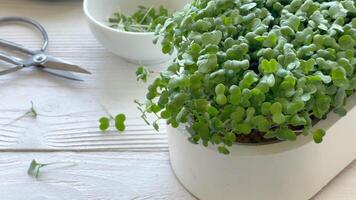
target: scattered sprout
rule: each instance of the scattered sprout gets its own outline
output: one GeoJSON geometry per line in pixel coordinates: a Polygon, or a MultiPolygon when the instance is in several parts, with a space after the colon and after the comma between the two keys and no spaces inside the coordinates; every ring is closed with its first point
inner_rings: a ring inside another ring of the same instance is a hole
{"type": "Polygon", "coordinates": [[[114,118],[113,116],[109,115],[109,117],[101,117],[99,120],[99,129],[104,132],[110,128],[110,125],[111,121],[114,121],[115,127],[118,131],[122,132],[125,131],[126,127],[125,124],[126,116],[123,114],[119,114],[114,118]]]}
{"type": "Polygon", "coordinates": [[[28,174],[28,175],[33,177],[38,178],[39,174],[41,168],[45,166],[44,165],[39,163],[35,160],[32,160],[29,167],[27,172],[28,174]]]}
{"type": "Polygon", "coordinates": [[[38,114],[36,110],[32,101],[31,102],[30,101],[31,105],[30,109],[20,116],[8,123],[6,124],[8,125],[12,124],[26,117],[30,117],[37,118],[38,114]]]}
{"type": "Polygon", "coordinates": [[[320,129],[316,130],[313,134],[313,138],[316,143],[321,143],[323,139],[324,135],[325,137],[325,131],[323,129],[320,129]]]}
{"type": "Polygon", "coordinates": [[[137,81],[142,80],[143,82],[147,82],[147,80],[151,72],[143,66],[141,66],[137,68],[136,73],[137,81]]]}
{"type": "Polygon", "coordinates": [[[40,169],[46,167],[46,166],[55,165],[62,165],[73,166],[77,164],[73,162],[55,162],[43,164],[40,163],[35,160],[32,160],[28,169],[27,172],[28,175],[35,178],[39,178],[38,177],[40,173],[40,169]]]}

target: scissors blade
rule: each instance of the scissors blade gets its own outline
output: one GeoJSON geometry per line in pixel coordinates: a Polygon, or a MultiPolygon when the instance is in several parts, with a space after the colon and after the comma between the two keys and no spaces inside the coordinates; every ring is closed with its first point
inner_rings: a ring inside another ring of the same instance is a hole
{"type": "Polygon", "coordinates": [[[59,76],[57,77],[65,78],[70,80],[79,81],[83,81],[83,80],[71,73],[67,71],[65,71],[53,69],[41,67],[38,67],[39,70],[43,71],[52,75],[59,76]]]}
{"type": "Polygon", "coordinates": [[[18,71],[24,68],[24,66],[17,66],[6,70],[0,71],[0,75],[4,75],[18,71]]]}
{"type": "Polygon", "coordinates": [[[40,65],[42,66],[42,67],[54,69],[58,70],[69,71],[79,73],[90,74],[92,73],[76,65],[70,63],[61,59],[50,56],[48,56],[46,62],[40,65]]]}

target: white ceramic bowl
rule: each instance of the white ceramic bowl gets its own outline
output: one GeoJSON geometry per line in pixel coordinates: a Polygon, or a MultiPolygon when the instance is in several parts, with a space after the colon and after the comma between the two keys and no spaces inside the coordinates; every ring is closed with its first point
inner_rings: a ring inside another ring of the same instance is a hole
{"type": "Polygon", "coordinates": [[[191,0],[84,0],[83,8],[92,32],[98,41],[107,49],[117,55],[131,62],[141,64],[155,64],[169,60],[170,56],[162,53],[160,44],[154,45],[153,43],[154,33],[147,32],[149,33],[126,32],[114,29],[107,26],[109,17],[120,9],[125,15],[131,14],[137,11],[139,4],[148,7],[153,5],[158,8],[161,4],[162,5],[172,12],[182,9],[191,0]]]}

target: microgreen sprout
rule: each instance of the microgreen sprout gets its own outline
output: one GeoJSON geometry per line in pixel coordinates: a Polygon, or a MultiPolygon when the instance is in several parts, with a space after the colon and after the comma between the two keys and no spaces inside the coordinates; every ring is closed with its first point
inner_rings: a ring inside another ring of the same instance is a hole
{"type": "Polygon", "coordinates": [[[125,114],[121,113],[117,115],[114,117],[110,114],[104,106],[103,107],[103,108],[106,112],[108,116],[101,117],[99,120],[99,129],[104,132],[110,128],[110,124],[113,120],[116,129],[121,132],[125,131],[126,127],[125,124],[126,118],[125,114]]]}
{"type": "Polygon", "coordinates": [[[43,168],[48,166],[59,165],[67,165],[67,164],[69,165],[65,167],[72,166],[76,165],[76,163],[72,162],[54,162],[42,164],[36,161],[37,160],[32,160],[29,167],[27,171],[27,174],[32,177],[37,178],[39,177],[40,171],[43,168]]]}
{"type": "Polygon", "coordinates": [[[38,178],[40,170],[42,167],[46,166],[45,164],[41,164],[36,161],[37,160],[32,160],[29,167],[27,172],[29,176],[31,176],[37,178],[38,178]]]}
{"type": "Polygon", "coordinates": [[[136,73],[137,81],[142,80],[140,81],[147,82],[147,80],[150,74],[154,72],[148,70],[147,68],[143,66],[139,66],[136,71],[136,73]]]}
{"type": "Polygon", "coordinates": [[[152,6],[148,8],[143,6],[139,6],[136,12],[129,16],[124,15],[121,11],[115,13],[110,17],[108,21],[109,21],[110,27],[125,31],[132,32],[154,32],[157,26],[164,24],[165,20],[170,16],[167,9],[162,6],[158,9],[156,9],[152,6]]]}
{"type": "Polygon", "coordinates": [[[31,102],[30,101],[31,105],[30,109],[20,116],[13,120],[6,125],[8,125],[12,124],[26,117],[28,117],[37,118],[38,114],[36,110],[32,101],[31,102]]]}

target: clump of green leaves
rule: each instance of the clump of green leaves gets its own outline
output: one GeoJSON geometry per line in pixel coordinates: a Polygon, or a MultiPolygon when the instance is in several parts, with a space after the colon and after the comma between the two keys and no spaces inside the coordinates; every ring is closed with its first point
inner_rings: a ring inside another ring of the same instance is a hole
{"type": "MultiPolygon", "coordinates": [[[[140,108],[145,119],[145,113],[153,113],[159,119],[165,119],[171,126],[176,128],[181,124],[185,125],[190,134],[189,140],[194,143],[202,142],[203,145],[213,144],[218,145],[219,152],[229,154],[228,147],[237,141],[242,142],[237,138],[245,138],[247,142],[259,142],[254,138],[262,136],[265,140],[296,140],[298,134],[308,135],[316,121],[325,119],[328,113],[332,110],[342,116],[346,114],[344,106],[348,96],[352,94],[356,88],[356,73],[354,69],[356,64],[356,3],[352,0],[327,1],[323,0],[293,0],[287,1],[265,0],[193,0],[184,10],[167,19],[162,27],[155,33],[162,37],[162,52],[173,53],[175,48],[178,53],[173,63],[148,87],[147,100],[140,108]]],[[[322,130],[317,130],[312,134],[315,142],[320,143],[326,133],[322,130]]]]}
{"type": "Polygon", "coordinates": [[[105,131],[109,129],[111,121],[113,121],[116,129],[121,132],[125,131],[126,127],[125,124],[126,116],[124,114],[120,113],[114,119],[114,117],[110,115],[109,117],[103,117],[99,119],[99,128],[101,131],[105,131]]]}
{"type": "Polygon", "coordinates": [[[154,32],[157,26],[164,24],[166,20],[170,15],[167,9],[162,6],[158,9],[156,9],[152,6],[148,8],[143,6],[139,6],[136,12],[129,16],[124,15],[121,11],[115,13],[108,19],[110,27],[124,31],[133,32],[154,32]]]}

